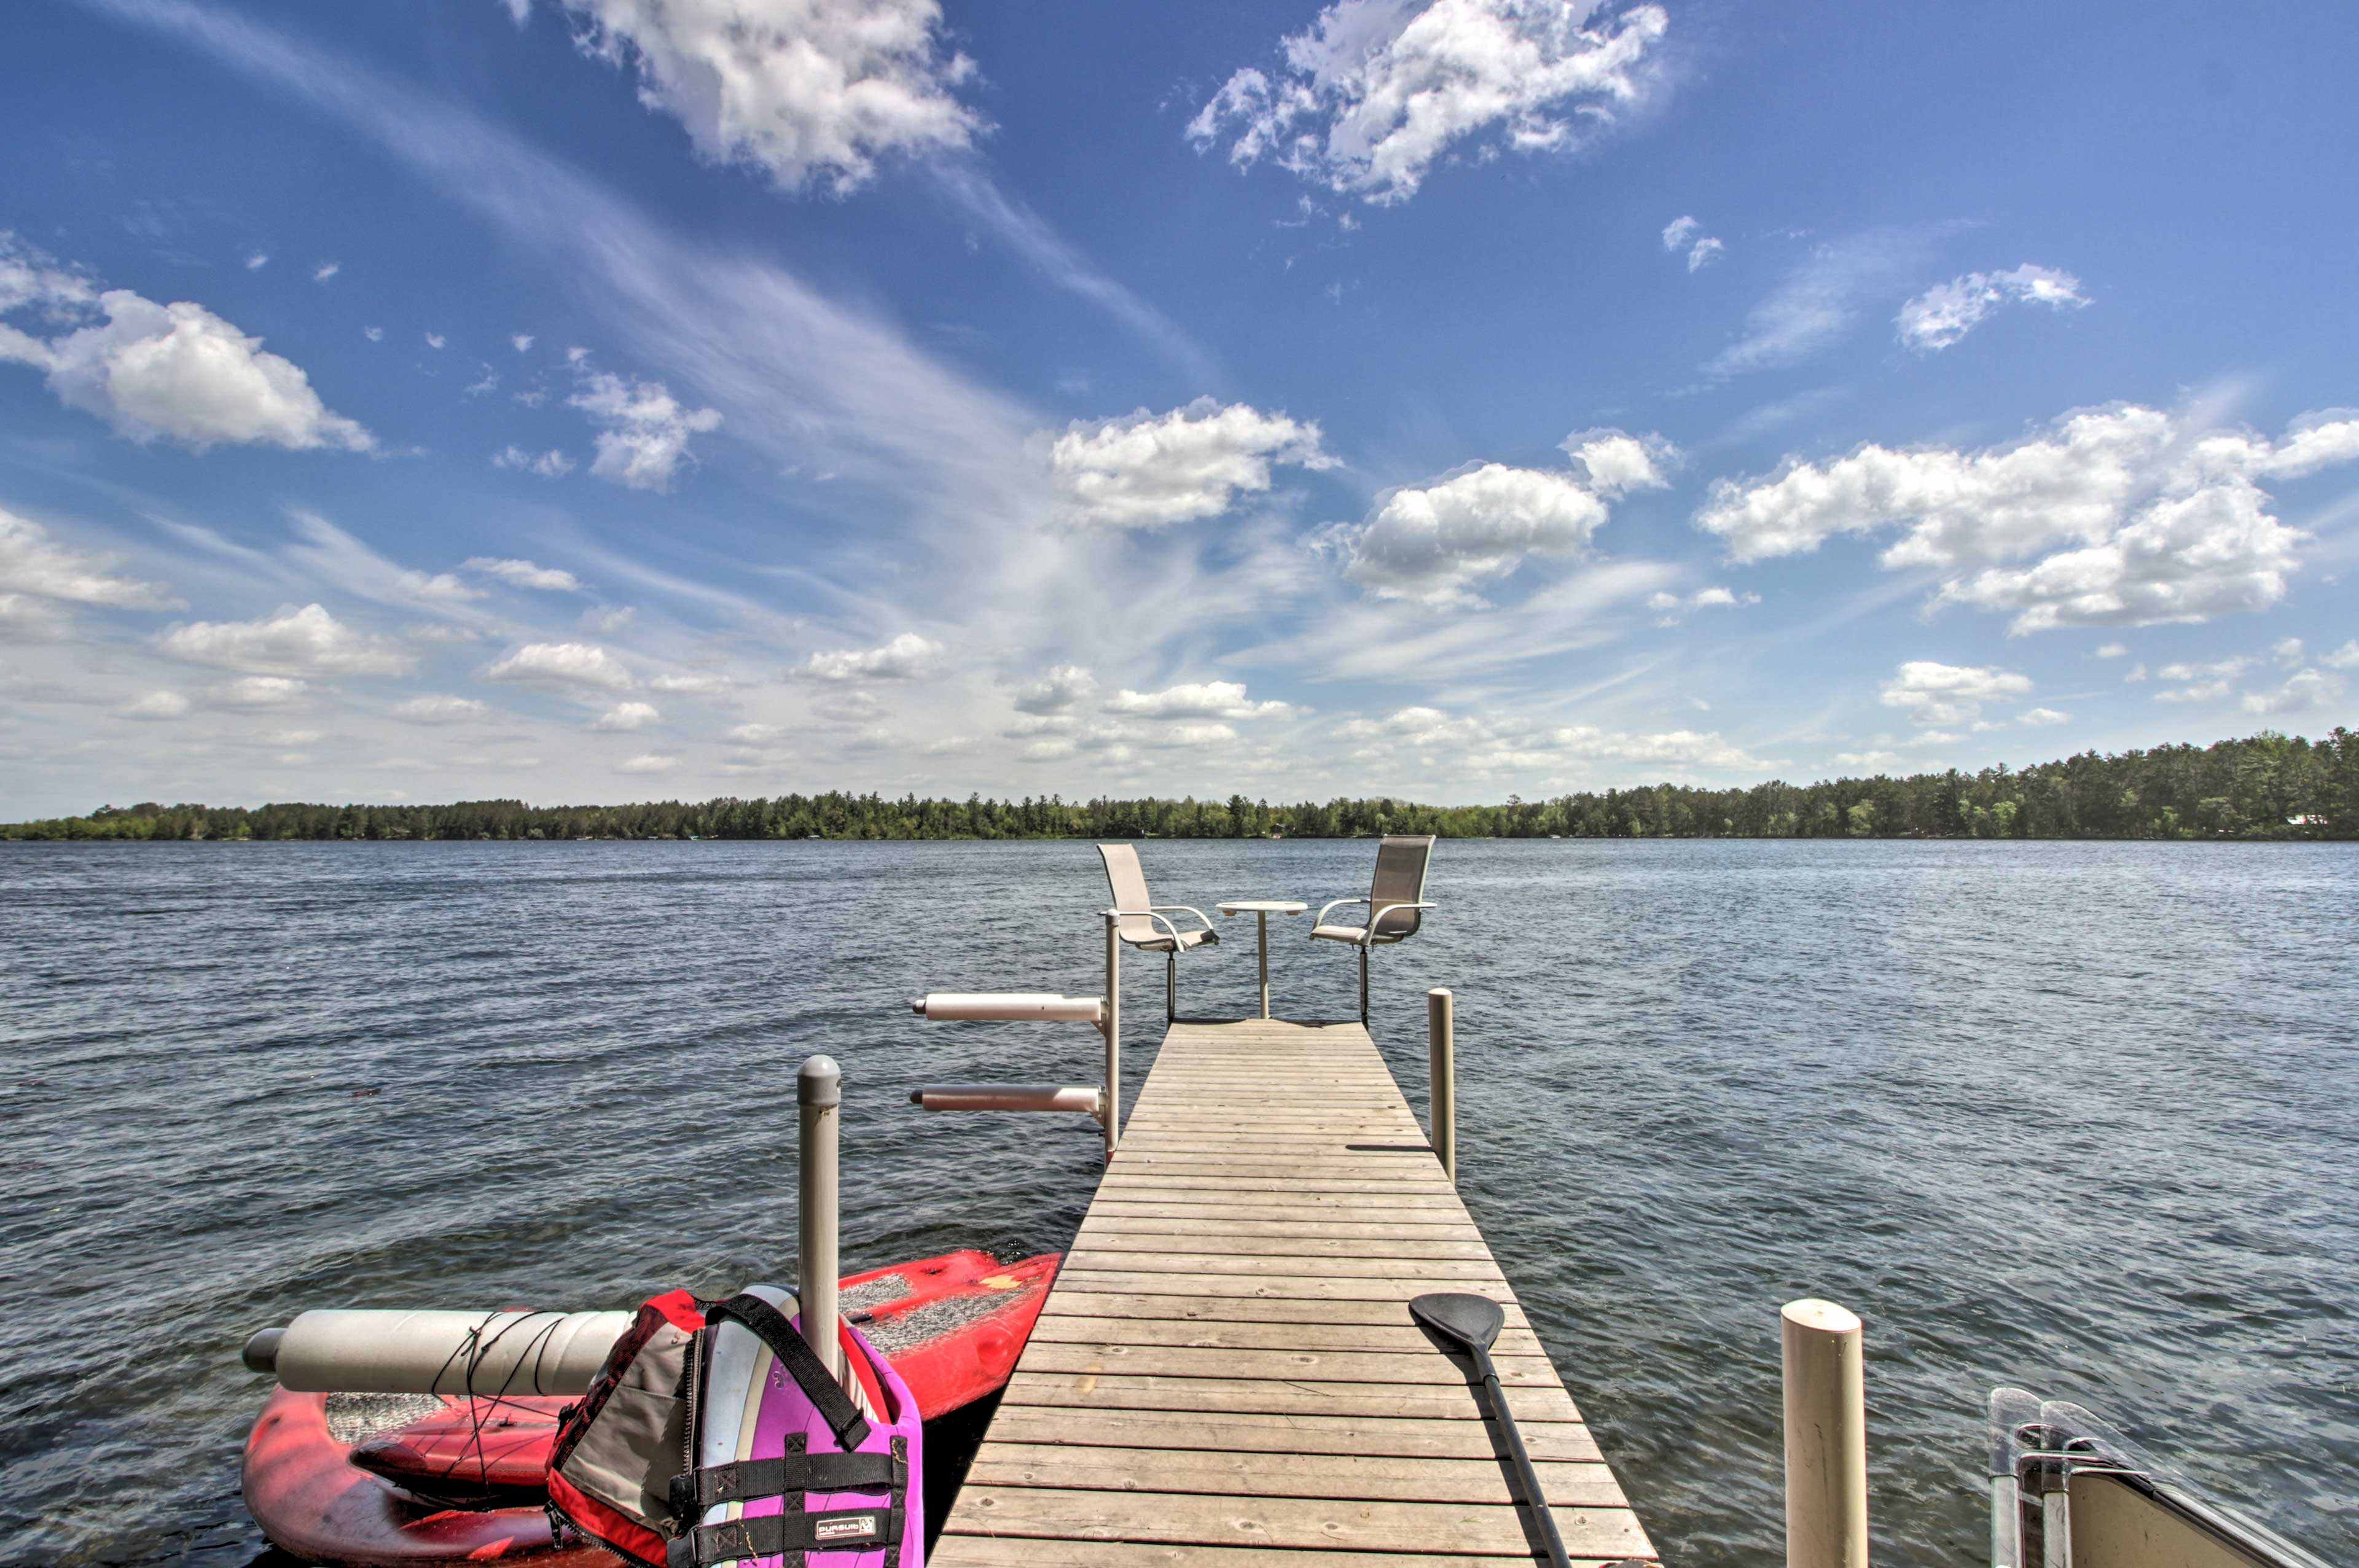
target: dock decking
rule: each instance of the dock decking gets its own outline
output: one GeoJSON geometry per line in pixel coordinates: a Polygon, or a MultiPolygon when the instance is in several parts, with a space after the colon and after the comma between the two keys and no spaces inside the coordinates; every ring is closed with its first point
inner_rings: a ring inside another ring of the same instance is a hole
{"type": "Polygon", "coordinates": [[[1499,1446],[1463,1370],[1411,1323],[1405,1303],[1430,1290],[1475,1290],[1504,1303],[1507,1323],[1493,1355],[1570,1554],[1583,1563],[1655,1557],[1652,1547],[1364,1028],[1356,1023],[1310,1025],[1258,1020],[1171,1026],[930,1561],[940,1568],[1466,1568],[1536,1559],[1499,1446]]]}

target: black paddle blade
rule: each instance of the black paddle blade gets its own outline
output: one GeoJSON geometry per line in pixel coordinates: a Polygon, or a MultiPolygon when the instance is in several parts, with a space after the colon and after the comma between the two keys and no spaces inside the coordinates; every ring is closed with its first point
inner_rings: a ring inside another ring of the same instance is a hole
{"type": "Polygon", "coordinates": [[[1427,1293],[1412,1299],[1408,1305],[1413,1317],[1420,1324],[1475,1351],[1487,1351],[1504,1326],[1504,1311],[1496,1303],[1483,1295],[1469,1293],[1427,1293]]]}

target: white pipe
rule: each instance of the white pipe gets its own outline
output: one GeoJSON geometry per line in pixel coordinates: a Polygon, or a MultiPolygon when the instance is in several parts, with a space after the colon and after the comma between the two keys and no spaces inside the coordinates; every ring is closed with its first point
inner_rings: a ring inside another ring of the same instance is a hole
{"type": "Polygon", "coordinates": [[[296,1392],[376,1392],[565,1395],[583,1392],[634,1316],[625,1311],[561,1313],[330,1309],[301,1312],[283,1331],[265,1330],[246,1350],[247,1364],[255,1370],[274,1372],[282,1386],[296,1392]],[[275,1347],[264,1343],[277,1333],[275,1347]]]}
{"type": "Polygon", "coordinates": [[[799,1072],[799,1251],[800,1325],[802,1336],[832,1374],[842,1379],[843,1372],[837,1330],[840,1241],[838,1161],[842,1071],[831,1057],[821,1054],[806,1059],[799,1072]]]}
{"type": "Polygon", "coordinates": [[[1099,1115],[1103,1108],[1103,1094],[1094,1087],[958,1085],[928,1087],[911,1092],[910,1102],[930,1111],[1059,1111],[1099,1115]]]}
{"type": "Polygon", "coordinates": [[[1804,1298],[1781,1308],[1788,1568],[1868,1568],[1863,1336],[1860,1318],[1832,1303],[1804,1298]]]}
{"type": "Polygon", "coordinates": [[[931,993],[912,1003],[912,1011],[930,1021],[991,1021],[1102,1022],[1102,1002],[1094,998],[1070,998],[1051,993],[931,993]]]}

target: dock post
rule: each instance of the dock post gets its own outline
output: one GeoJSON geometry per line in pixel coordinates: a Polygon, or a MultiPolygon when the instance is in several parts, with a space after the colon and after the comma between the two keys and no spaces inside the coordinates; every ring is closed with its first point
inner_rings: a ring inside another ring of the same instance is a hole
{"type": "Polygon", "coordinates": [[[833,1058],[823,1054],[806,1059],[798,1076],[799,1122],[799,1300],[802,1336],[833,1376],[842,1377],[837,1329],[840,1249],[838,1165],[842,1072],[833,1058]]]}
{"type": "Polygon", "coordinates": [[[1110,910],[1105,914],[1106,994],[1102,1024],[1105,1046],[1103,1144],[1105,1157],[1110,1162],[1119,1145],[1121,1120],[1120,944],[1118,915],[1110,910]]]}
{"type": "Polygon", "coordinates": [[[1430,1126],[1429,1141],[1451,1185],[1456,1185],[1454,1109],[1454,995],[1448,988],[1429,990],[1430,1126]]]}
{"type": "Polygon", "coordinates": [[[1829,1302],[1804,1298],[1781,1308],[1787,1556],[1788,1568],[1868,1568],[1863,1337],[1861,1321],[1853,1312],[1829,1302]]]}

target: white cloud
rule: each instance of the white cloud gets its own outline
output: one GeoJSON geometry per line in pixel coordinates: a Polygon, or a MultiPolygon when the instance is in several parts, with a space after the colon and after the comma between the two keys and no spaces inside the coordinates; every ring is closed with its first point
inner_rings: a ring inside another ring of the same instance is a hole
{"type": "Polygon", "coordinates": [[[494,455],[492,461],[495,468],[531,472],[545,478],[558,478],[571,472],[576,464],[560,450],[553,449],[537,456],[511,443],[494,455]]]}
{"type": "Polygon", "coordinates": [[[249,270],[257,270],[267,265],[270,258],[266,253],[256,252],[250,254],[245,263],[245,266],[249,270]]]}
{"type": "Polygon", "coordinates": [[[131,608],[158,608],[172,602],[162,587],[113,574],[114,557],[77,551],[54,543],[42,526],[0,507],[0,591],[28,594],[55,600],[131,608]]]}
{"type": "Polygon", "coordinates": [[[2054,309],[2079,308],[2091,303],[2074,275],[2027,263],[2008,272],[1972,272],[1936,286],[1903,303],[1895,320],[1899,341],[1922,353],[1951,347],[1996,309],[2008,303],[2041,304],[2054,309]]]}
{"type": "Polygon", "coordinates": [[[628,688],[635,684],[628,669],[609,651],[599,645],[576,643],[542,643],[523,645],[485,670],[485,678],[553,687],[614,690],[628,688]]]}
{"type": "Polygon", "coordinates": [[[1269,489],[1273,462],[1316,470],[1334,467],[1337,460],[1322,453],[1318,425],[1206,397],[1158,416],[1141,408],[1125,418],[1075,422],[1048,446],[1048,464],[1064,520],[1078,524],[1141,528],[1213,516],[1227,511],[1240,492],[1257,492],[1269,489]]]}
{"type": "Polygon", "coordinates": [[[643,701],[633,700],[621,703],[609,709],[597,719],[592,728],[599,731],[614,732],[636,731],[659,723],[661,717],[659,710],[650,704],[643,701]]]}
{"type": "Polygon", "coordinates": [[[339,263],[331,261],[320,265],[314,271],[313,279],[316,283],[326,283],[334,277],[342,270],[339,263]]]}
{"type": "Polygon", "coordinates": [[[1480,605],[1473,583],[1512,572],[1529,555],[1565,557],[1584,551],[1608,516],[1607,501],[1635,489],[1662,486],[1669,449],[1658,439],[1634,438],[1616,431],[1592,431],[1568,438],[1573,469],[1567,473],[1487,463],[1429,485],[1403,487],[1384,497],[1366,523],[1330,533],[1327,543],[1346,552],[1345,576],[1381,596],[1419,599],[1433,604],[1480,605]]]}
{"type": "Polygon", "coordinates": [[[217,684],[205,690],[204,698],[209,706],[242,709],[271,709],[296,706],[309,696],[310,687],[305,680],[284,676],[249,676],[217,684]]]}
{"type": "Polygon", "coordinates": [[[2068,721],[2070,716],[2059,710],[2044,707],[2038,707],[2024,711],[2018,715],[2018,722],[2027,726],[2038,727],[2051,726],[2068,721]]]}
{"type": "Polygon", "coordinates": [[[1760,603],[1760,595],[1748,591],[1741,594],[1723,585],[1704,588],[1685,599],[1668,591],[1659,591],[1647,598],[1646,607],[1658,614],[1658,626],[1671,626],[1679,623],[1686,611],[1699,609],[1744,606],[1760,603]]]}
{"type": "Polygon", "coordinates": [[[1854,322],[1863,300],[1888,286],[1917,261],[1924,247],[1920,236],[1888,232],[1870,232],[1821,243],[1748,316],[1745,335],[1705,364],[1704,373],[1714,380],[1796,362],[1831,341],[1854,322]]]}
{"type": "Polygon", "coordinates": [[[1666,250],[1677,253],[1685,250],[1687,256],[1687,269],[1691,275],[1719,257],[1726,250],[1723,243],[1716,237],[1703,236],[1700,221],[1691,216],[1683,216],[1665,227],[1660,235],[1666,250]]]}
{"type": "Polygon", "coordinates": [[[159,690],[148,693],[117,708],[118,717],[141,721],[168,721],[185,717],[193,706],[189,698],[176,692],[159,690]]]}
{"type": "Polygon", "coordinates": [[[1086,698],[1096,687],[1092,671],[1079,665],[1062,665],[1051,667],[1043,677],[1020,688],[1013,704],[1019,712],[1043,716],[1062,713],[1086,698]]]}
{"type": "Polygon", "coordinates": [[[1122,689],[1102,705],[1104,712],[1134,717],[1160,719],[1245,719],[1281,716],[1291,710],[1284,702],[1250,700],[1245,685],[1231,682],[1183,683],[1153,693],[1122,689]]]}
{"type": "Polygon", "coordinates": [[[691,695],[707,695],[724,690],[734,684],[727,676],[709,673],[670,673],[655,676],[647,683],[648,688],[656,692],[691,695]]]}
{"type": "Polygon", "coordinates": [[[1696,524],[1723,538],[1737,561],[1808,552],[1833,535],[1907,526],[1881,557],[1886,567],[1982,568],[1944,580],[1941,599],[2013,611],[2017,633],[2064,625],[2128,625],[2204,620],[2215,614],[2264,608],[2282,596],[2300,535],[2271,516],[2258,478],[2304,473],[2359,456],[2359,415],[2299,420],[2280,443],[2235,430],[2204,434],[2158,410],[2125,406],[2067,415],[2047,434],[1973,452],[1937,446],[1902,452],[1874,445],[1824,465],[1792,459],[1776,476],[1751,481],[1717,481],[1696,524]],[[1987,564],[2071,545],[2023,569],[1987,564]]]}
{"type": "Polygon", "coordinates": [[[528,352],[537,340],[530,334],[518,333],[511,336],[510,341],[513,348],[519,355],[528,352]]]}
{"type": "Polygon", "coordinates": [[[725,739],[734,744],[751,747],[767,746],[782,738],[785,732],[781,728],[769,724],[751,722],[735,726],[727,732],[725,739]]]}
{"type": "MultiPolygon", "coordinates": [[[[582,611],[577,622],[582,629],[604,634],[611,634],[632,623],[636,614],[636,606],[592,606],[582,611]]],[[[663,680],[675,677],[658,677],[663,680]]]]}
{"type": "Polygon", "coordinates": [[[2027,695],[2032,688],[2032,681],[2021,675],[1990,667],[1951,665],[1930,661],[1909,661],[1900,665],[1894,678],[1884,684],[1880,698],[1885,705],[1904,709],[1919,725],[1951,725],[1969,722],[1978,718],[1983,704],[2003,697],[2027,695]]]}
{"type": "Polygon", "coordinates": [[[2183,704],[2202,704],[2224,701],[2232,695],[2234,682],[2252,666],[2253,660],[2243,655],[2207,664],[2182,662],[2161,666],[2154,673],[2158,680],[2185,684],[2155,692],[2156,701],[2183,704]]]}
{"type": "Polygon", "coordinates": [[[1906,761],[1900,754],[1889,751],[1871,750],[1863,752],[1834,752],[1830,760],[1838,766],[1883,773],[1897,768],[1906,761]]]}
{"type": "Polygon", "coordinates": [[[942,645],[914,633],[904,632],[879,647],[867,650],[848,650],[812,654],[803,668],[810,677],[830,682],[864,678],[882,679],[908,679],[921,675],[931,661],[945,651],[942,645]]]}
{"type": "Polygon", "coordinates": [[[658,773],[671,771],[679,765],[679,759],[671,756],[648,753],[644,753],[630,758],[617,765],[618,772],[637,774],[658,773]]]}
{"type": "Polygon", "coordinates": [[[2102,659],[2111,659],[2125,656],[2127,651],[2125,644],[2116,642],[2102,645],[2094,651],[2093,656],[2102,659]]]}
{"type": "Polygon", "coordinates": [[[822,182],[842,196],[871,178],[881,157],[967,147],[983,123],[951,91],[973,74],[973,62],[940,47],[939,0],[563,0],[579,22],[575,38],[584,51],[615,65],[636,64],[643,103],[678,117],[699,152],[711,159],[759,166],[788,190],[822,182]]]}
{"type": "Polygon", "coordinates": [[[1637,5],[1603,17],[1594,0],[1440,0],[1420,8],[1402,0],[1340,0],[1321,12],[1310,29],[1282,39],[1283,62],[1270,74],[1251,67],[1236,70],[1190,123],[1187,134],[1201,152],[1228,136],[1228,160],[1242,169],[1266,157],[1313,183],[1378,204],[1412,197],[1436,161],[1462,143],[1475,157],[1577,147],[1642,109],[1658,84],[1650,51],[1668,30],[1668,16],[1659,5],[1637,5]]]}
{"type": "Polygon", "coordinates": [[[408,674],[416,666],[416,656],[397,643],[360,632],[335,620],[317,602],[299,608],[283,607],[270,618],[241,622],[193,622],[171,626],[158,640],[165,654],[186,662],[251,673],[313,678],[343,676],[396,676],[408,674]]]}
{"type": "Polygon", "coordinates": [[[53,602],[25,594],[0,593],[0,644],[30,644],[63,641],[70,624],[67,615],[53,602]]]}
{"type": "Polygon", "coordinates": [[[1335,727],[1337,739],[1367,742],[1370,755],[1382,756],[1395,743],[1435,755],[1456,772],[1481,774],[1561,768],[1569,761],[1582,760],[1686,768],[1756,769],[1767,765],[1717,733],[1685,730],[1654,732],[1613,731],[1588,725],[1544,727],[1514,717],[1489,715],[1457,716],[1430,706],[1412,706],[1376,720],[1354,719],[1335,727]]]}
{"type": "Polygon", "coordinates": [[[2303,669],[2274,690],[2246,694],[2240,702],[2244,711],[2254,714],[2291,714],[2318,710],[2341,701],[2346,686],[2342,678],[2312,667],[2303,669]]]}
{"type": "Polygon", "coordinates": [[[385,334],[382,327],[364,327],[364,335],[367,341],[373,343],[382,341],[385,334]]]}
{"type": "Polygon", "coordinates": [[[2359,640],[2348,641],[2333,653],[2323,655],[2321,662],[2332,667],[2343,669],[2359,668],[2359,640]]]}
{"type": "Polygon", "coordinates": [[[79,325],[46,341],[17,329],[0,326],[0,361],[16,360],[44,371],[50,389],[67,405],[108,420],[124,436],[143,442],[168,438],[202,450],[216,443],[265,443],[293,449],[373,449],[375,440],[362,426],[326,408],[301,369],[202,307],[186,300],[163,306],[125,288],[94,293],[85,281],[0,232],[0,314],[37,306],[53,321],[79,325]]]}
{"type": "Polygon", "coordinates": [[[545,568],[527,559],[476,557],[462,562],[463,569],[496,578],[520,588],[550,591],[580,592],[583,586],[571,573],[559,568],[545,568]]]}
{"type": "Polygon", "coordinates": [[[430,349],[440,351],[446,346],[447,339],[441,334],[428,332],[424,334],[424,341],[430,349]]]}
{"type": "Polygon", "coordinates": [[[484,717],[490,711],[487,705],[480,700],[442,694],[429,694],[408,698],[394,705],[389,711],[390,717],[403,723],[424,726],[438,726],[463,722],[484,717]]]}
{"type": "Polygon", "coordinates": [[[675,400],[662,382],[630,380],[604,372],[584,375],[582,390],[567,401],[601,426],[591,471],[595,476],[633,488],[659,491],[668,489],[682,461],[694,461],[687,449],[690,436],[717,429],[723,419],[717,408],[688,409],[675,400]]]}

